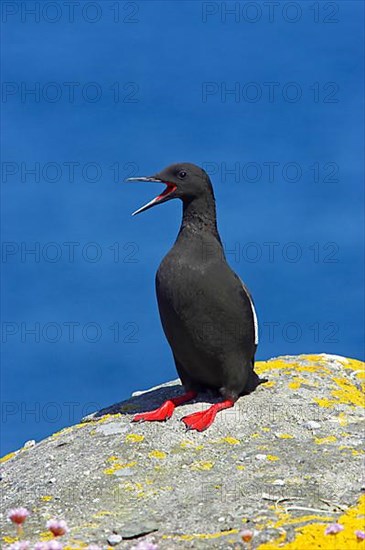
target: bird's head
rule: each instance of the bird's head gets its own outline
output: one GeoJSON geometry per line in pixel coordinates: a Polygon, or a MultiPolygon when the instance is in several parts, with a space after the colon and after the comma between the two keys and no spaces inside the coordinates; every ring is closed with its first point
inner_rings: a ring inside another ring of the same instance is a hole
{"type": "Polygon", "coordinates": [[[212,187],[210,179],[207,173],[199,167],[190,163],[178,163],[169,166],[160,172],[152,176],[144,176],[129,178],[125,181],[136,181],[164,183],[166,187],[163,192],[145,205],[135,211],[132,215],[140,213],[158,204],[160,204],[174,198],[179,198],[185,202],[189,202],[207,193],[212,193],[212,187]]]}

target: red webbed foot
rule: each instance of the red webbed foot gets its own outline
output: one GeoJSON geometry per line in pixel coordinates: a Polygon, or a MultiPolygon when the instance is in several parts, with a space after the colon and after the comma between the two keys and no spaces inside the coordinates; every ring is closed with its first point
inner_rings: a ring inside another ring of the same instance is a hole
{"type": "Polygon", "coordinates": [[[158,408],[152,411],[136,414],[132,420],[133,422],[146,421],[164,421],[169,419],[172,415],[174,411],[175,406],[171,400],[167,400],[158,408]]]}
{"type": "Polygon", "coordinates": [[[234,405],[234,401],[228,400],[215,404],[210,407],[206,410],[201,412],[197,412],[186,416],[181,419],[189,430],[196,430],[200,432],[206,430],[213,423],[216,416],[219,411],[228,408],[232,407],[234,405]]]}
{"type": "Polygon", "coordinates": [[[182,404],[195,398],[196,392],[191,391],[186,393],[179,397],[174,398],[167,400],[158,408],[152,411],[136,414],[132,420],[132,422],[149,421],[164,421],[169,419],[172,415],[176,406],[182,404]]]}

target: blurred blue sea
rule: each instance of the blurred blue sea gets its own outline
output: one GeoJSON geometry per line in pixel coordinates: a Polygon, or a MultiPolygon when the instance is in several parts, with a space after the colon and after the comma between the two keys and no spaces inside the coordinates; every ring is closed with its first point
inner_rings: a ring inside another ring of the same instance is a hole
{"type": "Polygon", "coordinates": [[[260,324],[259,360],[283,354],[326,352],[363,359],[364,312],[363,305],[363,160],[363,3],[358,1],[277,3],[275,10],[261,2],[140,1],[80,3],[71,13],[62,2],[37,13],[36,2],[4,2],[2,6],[2,111],[3,133],[2,156],[2,454],[19,447],[28,439],[38,439],[79,420],[82,415],[128,397],[132,391],[153,386],[176,376],[169,349],[160,327],[153,281],[159,262],[175,240],[181,219],[181,204],[175,200],[133,218],[129,214],[161,191],[161,185],[123,184],[127,176],[152,174],[173,162],[188,161],[201,165],[210,173],[216,194],[219,226],[231,266],[242,277],[254,296],[260,324]]]}

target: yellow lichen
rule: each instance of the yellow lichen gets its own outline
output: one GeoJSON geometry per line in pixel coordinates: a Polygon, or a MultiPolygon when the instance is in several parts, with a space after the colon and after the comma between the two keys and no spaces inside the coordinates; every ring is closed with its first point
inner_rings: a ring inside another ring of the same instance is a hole
{"type": "Polygon", "coordinates": [[[279,548],[283,550],[321,550],[348,549],[365,550],[365,541],[359,541],[355,534],[355,530],[364,530],[365,496],[362,496],[356,506],[347,511],[336,521],[345,528],[340,532],[334,535],[325,535],[325,530],[328,524],[333,521],[333,518],[322,518],[322,523],[313,523],[296,528],[296,539],[284,545],[277,539],[271,542],[260,545],[257,550],[278,550],[279,548]]]}
{"type": "Polygon", "coordinates": [[[113,462],[111,467],[103,470],[104,474],[111,475],[115,473],[117,471],[122,469],[136,466],[137,462],[135,461],[127,463],[125,463],[124,464],[117,462],[113,462]]]}
{"type": "Polygon", "coordinates": [[[53,433],[51,437],[55,439],[61,436],[61,435],[65,435],[71,432],[72,432],[72,427],[66,427],[54,433],[53,433]]]}
{"type": "Polygon", "coordinates": [[[53,433],[51,437],[53,438],[57,438],[61,436],[61,435],[65,435],[72,432],[77,429],[84,428],[93,423],[89,422],[82,422],[72,426],[66,427],[62,429],[57,432],[53,433]]]}
{"type": "Polygon", "coordinates": [[[266,361],[260,361],[255,363],[255,370],[259,373],[257,374],[261,374],[270,370],[285,369],[294,369],[295,365],[291,362],[286,362],[280,359],[274,359],[276,360],[266,361]]]}
{"type": "Polygon", "coordinates": [[[365,396],[354,384],[350,383],[347,379],[343,378],[333,378],[334,382],[341,388],[338,390],[332,390],[331,394],[342,402],[350,405],[357,405],[365,408],[365,396]]]}
{"type": "Polygon", "coordinates": [[[44,531],[40,533],[39,537],[42,542],[53,540],[54,538],[53,534],[49,531],[44,531]]]}
{"type": "Polygon", "coordinates": [[[103,473],[107,475],[111,475],[115,473],[115,471],[119,468],[107,468],[109,469],[104,469],[103,473]]]}
{"type": "Polygon", "coordinates": [[[71,433],[75,430],[77,429],[84,428],[90,424],[90,423],[85,422],[81,422],[72,426],[66,427],[52,434],[51,437],[54,439],[56,439],[63,435],[65,435],[71,433]]]}
{"type": "Polygon", "coordinates": [[[128,434],[125,439],[127,443],[128,442],[141,442],[143,441],[145,437],[143,435],[137,434],[128,434]]]}
{"type": "Polygon", "coordinates": [[[191,467],[192,470],[203,470],[203,471],[212,469],[214,465],[214,462],[206,461],[200,461],[192,464],[191,467]]]}
{"type": "Polygon", "coordinates": [[[78,429],[86,427],[89,424],[86,422],[80,422],[82,423],[78,423],[72,426],[74,429],[78,429]]]}
{"type": "Polygon", "coordinates": [[[103,417],[97,419],[93,419],[92,422],[94,422],[98,424],[101,424],[108,421],[108,420],[112,420],[116,418],[120,418],[123,416],[119,413],[115,413],[117,414],[106,414],[102,416],[103,417]]]}
{"type": "Polygon", "coordinates": [[[348,421],[346,416],[344,412],[340,412],[340,414],[338,416],[338,421],[340,425],[340,426],[344,426],[348,425],[348,421]]]}
{"type": "Polygon", "coordinates": [[[43,495],[45,496],[41,496],[41,500],[45,502],[49,502],[49,501],[53,500],[53,496],[49,495],[43,495]]]}
{"type": "Polygon", "coordinates": [[[290,434],[286,433],[279,433],[277,437],[281,439],[290,439],[294,438],[294,436],[290,434]]]}
{"type": "Polygon", "coordinates": [[[303,358],[312,362],[318,362],[320,363],[324,361],[326,362],[327,361],[326,354],[305,354],[307,355],[302,355],[303,358]]]}
{"type": "Polygon", "coordinates": [[[192,441],[188,440],[184,440],[180,442],[180,447],[184,449],[187,448],[191,448],[196,451],[199,451],[203,449],[204,448],[203,445],[195,445],[197,444],[192,441]]]}
{"type": "Polygon", "coordinates": [[[153,450],[152,452],[151,450],[148,456],[151,458],[161,459],[165,459],[167,455],[165,452],[156,450],[153,450]]]}
{"type": "Polygon", "coordinates": [[[329,436],[321,438],[316,438],[314,439],[315,443],[319,445],[336,442],[337,440],[338,439],[334,436],[329,436]]]}
{"type": "Polygon", "coordinates": [[[288,383],[288,388],[294,390],[299,389],[303,383],[306,383],[306,381],[304,378],[296,377],[292,381],[288,383]]]}
{"type": "Polygon", "coordinates": [[[304,360],[313,362],[317,361],[317,364],[311,365],[306,365],[300,364],[300,362],[295,360],[285,361],[281,359],[276,359],[265,362],[255,362],[255,370],[260,374],[267,373],[267,371],[276,370],[291,370],[294,372],[308,372],[312,373],[317,372],[323,374],[331,374],[331,370],[326,366],[326,361],[323,362],[323,358],[318,359],[314,360],[314,356],[303,356],[304,360]]]}
{"type": "Polygon", "coordinates": [[[325,408],[329,408],[333,407],[336,403],[336,401],[325,398],[314,398],[313,401],[314,401],[321,407],[325,408]]]}
{"type": "Polygon", "coordinates": [[[187,448],[195,446],[194,442],[193,442],[189,440],[184,440],[180,442],[180,446],[183,448],[187,448]]]}
{"type": "Polygon", "coordinates": [[[88,547],[88,543],[86,543],[83,541],[75,539],[73,539],[69,542],[71,543],[64,546],[63,545],[63,550],[82,550],[87,548],[88,547]]]}
{"type": "Polygon", "coordinates": [[[348,358],[340,358],[343,360],[343,364],[344,368],[349,369],[353,371],[358,371],[365,372],[365,363],[359,360],[348,358]]]}
{"type": "Polygon", "coordinates": [[[12,458],[16,455],[16,452],[11,452],[7,454],[1,458],[0,459],[0,463],[4,463],[11,459],[12,458]]]}
{"type": "Polygon", "coordinates": [[[278,461],[279,459],[279,457],[274,455],[270,455],[270,454],[266,456],[267,460],[272,461],[278,461]]]}
{"type": "Polygon", "coordinates": [[[240,444],[240,441],[234,437],[228,436],[223,438],[219,441],[227,443],[231,445],[236,445],[240,444]]]}
{"type": "Polygon", "coordinates": [[[285,519],[283,518],[277,522],[276,527],[290,525],[295,525],[301,523],[312,521],[317,521],[321,522],[325,521],[329,523],[333,521],[333,517],[331,516],[315,515],[306,515],[298,517],[292,518],[290,518],[289,514],[284,513],[283,516],[285,516],[285,519]]]}
{"type": "Polygon", "coordinates": [[[97,518],[107,516],[113,514],[109,511],[105,510],[102,510],[92,515],[93,518],[97,518]]]}

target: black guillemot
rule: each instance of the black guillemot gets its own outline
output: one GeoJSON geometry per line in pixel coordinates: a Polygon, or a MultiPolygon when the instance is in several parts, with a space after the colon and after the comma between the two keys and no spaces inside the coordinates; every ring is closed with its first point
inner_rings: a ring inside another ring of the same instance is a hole
{"type": "Polygon", "coordinates": [[[154,206],[178,197],[183,204],[183,218],[175,244],[161,262],[156,275],[156,293],[163,330],[171,348],[177,371],[185,391],[183,395],[166,400],[157,410],[137,414],[133,421],[163,421],[171,417],[176,406],[195,399],[198,393],[208,390],[218,392],[223,400],[210,406],[207,410],[191,414],[182,418],[187,428],[202,431],[212,424],[218,411],[232,407],[239,397],[254,390],[262,381],[254,371],[254,360],[258,342],[258,325],[253,301],[246,287],[226,262],[224,251],[217,227],[215,201],[212,185],[208,173],[192,163],[178,163],[168,167],[154,176],[129,178],[129,181],[157,182],[166,184],[166,190],[133,214],[137,214],[154,206]]]}

